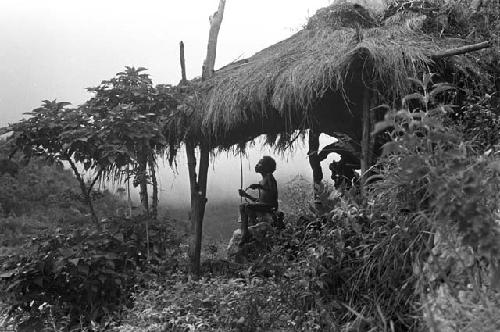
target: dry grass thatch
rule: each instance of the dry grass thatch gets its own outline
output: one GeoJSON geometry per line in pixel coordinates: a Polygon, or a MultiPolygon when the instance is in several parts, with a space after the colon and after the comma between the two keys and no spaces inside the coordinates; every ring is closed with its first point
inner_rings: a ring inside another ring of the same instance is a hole
{"type": "MultiPolygon", "coordinates": [[[[212,147],[227,146],[248,141],[261,134],[289,133],[294,130],[308,128],[319,122],[324,132],[341,132],[356,137],[357,116],[359,119],[360,91],[368,88],[376,92],[378,99],[393,99],[408,92],[410,88],[408,78],[418,76],[434,65],[430,55],[447,49],[462,46],[468,42],[458,38],[441,38],[436,34],[424,33],[421,28],[422,15],[409,15],[407,20],[386,20],[385,24],[374,19],[367,10],[357,4],[343,3],[324,8],[311,18],[305,28],[289,38],[259,52],[247,60],[242,60],[226,66],[215,72],[213,78],[206,82],[197,82],[199,95],[193,98],[197,100],[196,113],[190,121],[202,132],[202,136],[211,140],[212,147]],[[325,104],[324,100],[329,95],[335,97],[336,105],[332,105],[331,100],[325,104]],[[317,111],[320,107],[327,108],[326,113],[317,111]],[[346,121],[350,123],[350,127],[345,125],[346,121]]],[[[470,70],[473,63],[465,60],[453,59],[470,70]]]]}

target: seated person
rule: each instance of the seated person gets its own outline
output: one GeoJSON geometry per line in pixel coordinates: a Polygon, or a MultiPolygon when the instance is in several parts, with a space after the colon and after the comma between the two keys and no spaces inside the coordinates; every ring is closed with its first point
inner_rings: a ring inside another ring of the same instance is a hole
{"type": "Polygon", "coordinates": [[[276,170],[276,163],[274,159],[269,156],[264,156],[257,164],[255,167],[255,172],[261,174],[262,180],[257,184],[251,184],[247,189],[259,189],[259,197],[256,198],[248,194],[245,190],[239,189],[239,195],[253,201],[249,203],[240,204],[241,228],[242,237],[240,245],[243,244],[251,239],[248,229],[249,219],[254,223],[258,212],[259,213],[274,212],[278,207],[278,196],[277,183],[272,173],[276,170]]]}

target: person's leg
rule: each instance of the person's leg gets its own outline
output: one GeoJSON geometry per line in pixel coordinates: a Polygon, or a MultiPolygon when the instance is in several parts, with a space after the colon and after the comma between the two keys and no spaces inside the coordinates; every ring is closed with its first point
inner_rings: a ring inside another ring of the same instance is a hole
{"type": "Polygon", "coordinates": [[[255,224],[257,212],[264,212],[271,211],[272,207],[268,205],[263,203],[256,202],[254,203],[245,203],[240,205],[241,227],[242,238],[240,244],[241,245],[251,240],[252,236],[249,232],[248,228],[250,224],[254,225],[255,224]]]}
{"type": "Polygon", "coordinates": [[[242,240],[248,237],[248,224],[247,203],[244,203],[239,206],[239,207],[241,222],[241,230],[242,240]]]}
{"type": "Polygon", "coordinates": [[[255,225],[256,224],[257,212],[256,208],[253,204],[249,204],[248,206],[247,204],[246,210],[248,218],[248,225],[251,226],[255,225]]]}

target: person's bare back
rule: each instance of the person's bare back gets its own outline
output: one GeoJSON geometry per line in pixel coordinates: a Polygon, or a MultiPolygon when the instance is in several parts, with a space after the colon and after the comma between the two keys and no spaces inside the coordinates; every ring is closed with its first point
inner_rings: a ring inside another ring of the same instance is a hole
{"type": "Polygon", "coordinates": [[[259,182],[260,187],[259,190],[259,197],[258,202],[270,205],[276,208],[278,207],[278,196],[277,183],[272,173],[267,174],[263,175],[263,179],[259,182]]]}

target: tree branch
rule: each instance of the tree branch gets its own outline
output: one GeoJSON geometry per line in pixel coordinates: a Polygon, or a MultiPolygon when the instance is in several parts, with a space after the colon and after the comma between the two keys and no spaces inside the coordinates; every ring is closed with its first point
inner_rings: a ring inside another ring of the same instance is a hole
{"type": "Polygon", "coordinates": [[[491,47],[492,45],[491,41],[486,41],[479,43],[475,44],[447,50],[439,53],[432,54],[430,57],[435,60],[456,55],[464,54],[482,49],[491,47]]]}
{"type": "Polygon", "coordinates": [[[89,196],[91,192],[93,187],[97,181],[101,176],[103,172],[103,169],[100,169],[97,174],[95,178],[93,179],[88,188],[88,194],[89,196]]]}
{"type": "Polygon", "coordinates": [[[210,18],[210,24],[209,37],[207,49],[207,56],[204,62],[202,69],[202,80],[208,79],[212,74],[214,70],[215,61],[216,57],[216,51],[217,41],[218,35],[223,18],[224,9],[225,5],[225,0],[220,0],[218,9],[210,18]]]}
{"type": "Polygon", "coordinates": [[[68,161],[80,185],[81,190],[85,200],[90,210],[91,216],[91,218],[94,223],[99,231],[101,230],[101,226],[98,220],[98,218],[93,206],[92,202],[92,198],[90,196],[90,192],[86,187],[85,182],[83,178],[77,168],[75,163],[73,161],[69,155],[63,153],[62,158],[63,159],[67,161],[68,161]]]}
{"type": "Polygon", "coordinates": [[[182,78],[181,79],[181,84],[185,84],[187,82],[186,73],[185,63],[184,50],[184,45],[183,41],[180,41],[180,62],[182,78]]]}

